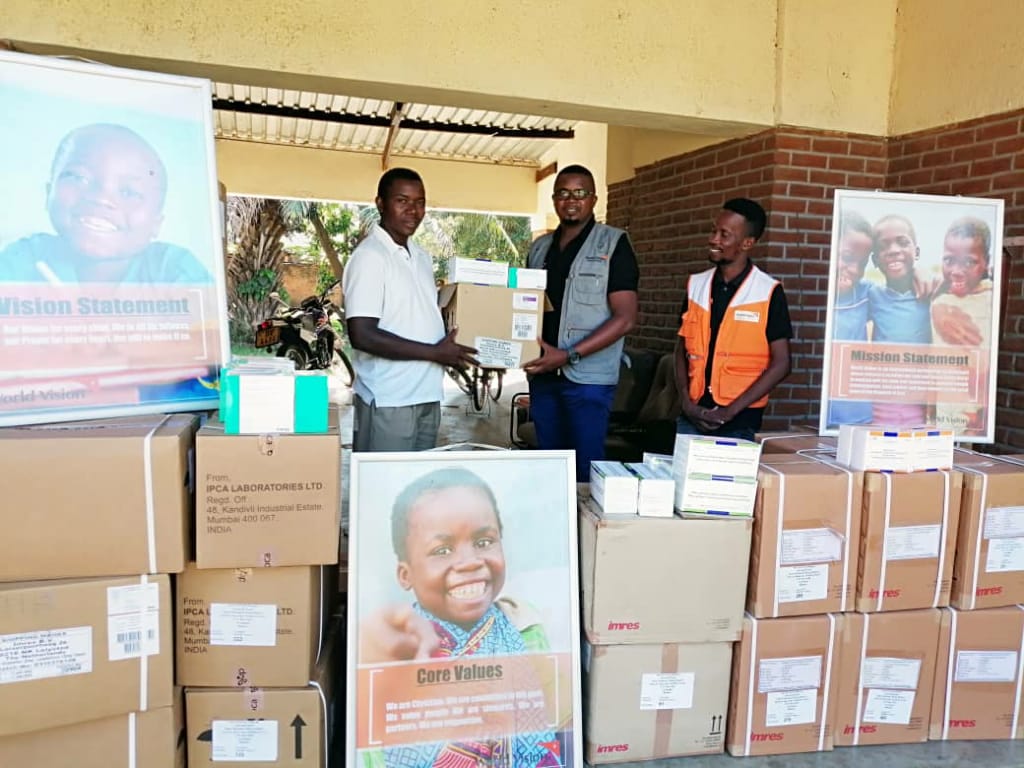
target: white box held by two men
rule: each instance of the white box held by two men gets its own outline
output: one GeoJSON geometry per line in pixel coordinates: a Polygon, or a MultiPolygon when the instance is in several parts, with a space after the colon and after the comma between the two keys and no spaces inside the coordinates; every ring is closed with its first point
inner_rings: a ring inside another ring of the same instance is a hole
{"type": "Polygon", "coordinates": [[[752,517],[756,494],[758,466],[761,448],[759,443],[738,439],[678,434],[676,439],[673,461],[673,475],[675,482],[675,509],[682,514],[711,515],[729,517],[752,517]]]}
{"type": "Polygon", "coordinates": [[[481,285],[492,285],[506,287],[508,280],[508,264],[503,262],[496,262],[484,259],[476,259],[451,256],[448,261],[448,283],[469,283],[481,285]]]}
{"type": "Polygon", "coordinates": [[[898,429],[877,425],[841,425],[837,449],[837,462],[857,471],[881,471],[906,473],[927,470],[950,469],[953,463],[954,433],[950,430],[927,427],[898,429]]]}

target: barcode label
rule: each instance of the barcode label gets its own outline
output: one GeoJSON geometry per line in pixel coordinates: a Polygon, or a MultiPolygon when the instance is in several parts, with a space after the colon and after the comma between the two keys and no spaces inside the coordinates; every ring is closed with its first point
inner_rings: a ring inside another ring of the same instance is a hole
{"type": "Polygon", "coordinates": [[[160,654],[159,629],[159,586],[153,583],[108,588],[108,659],[114,661],[160,654]]]}

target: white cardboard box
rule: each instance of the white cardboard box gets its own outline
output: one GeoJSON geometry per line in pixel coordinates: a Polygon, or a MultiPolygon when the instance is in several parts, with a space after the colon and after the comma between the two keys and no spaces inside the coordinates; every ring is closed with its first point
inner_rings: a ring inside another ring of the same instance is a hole
{"type": "Polygon", "coordinates": [[[641,516],[662,517],[672,517],[674,513],[674,500],[675,484],[670,467],[640,463],[628,463],[624,465],[638,480],[637,514],[641,516]]]}
{"type": "Polygon", "coordinates": [[[591,463],[590,478],[590,494],[604,515],[637,515],[639,486],[639,478],[620,462],[608,461],[595,461],[591,463]]]}
{"type": "Polygon", "coordinates": [[[508,282],[508,264],[503,262],[496,262],[488,260],[457,257],[449,257],[448,266],[448,283],[468,283],[506,287],[508,282]]]}
{"type": "Polygon", "coordinates": [[[681,513],[733,517],[752,517],[756,493],[758,467],[761,445],[750,441],[681,434],[676,436],[673,458],[673,475],[675,482],[674,508],[681,513]]]}
{"type": "Polygon", "coordinates": [[[525,268],[513,267],[509,269],[509,287],[516,288],[521,288],[542,290],[546,290],[547,276],[547,271],[544,269],[531,269],[525,268]]]}

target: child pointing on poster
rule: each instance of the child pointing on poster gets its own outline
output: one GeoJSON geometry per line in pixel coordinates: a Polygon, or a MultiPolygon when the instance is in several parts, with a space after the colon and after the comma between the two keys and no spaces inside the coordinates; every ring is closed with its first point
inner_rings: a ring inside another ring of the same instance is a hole
{"type": "MultiPolygon", "coordinates": [[[[393,506],[391,522],[392,544],[398,559],[397,576],[399,585],[416,596],[414,605],[385,607],[360,622],[359,661],[361,665],[426,659],[508,655],[547,650],[549,644],[537,614],[526,605],[501,595],[505,582],[506,564],[502,542],[503,526],[495,497],[490,487],[473,472],[457,467],[436,470],[416,480],[400,493],[393,506]]],[[[368,752],[363,759],[368,766],[420,766],[461,765],[457,759],[473,757],[472,765],[505,764],[533,768],[561,765],[548,745],[554,744],[555,733],[531,726],[514,735],[497,739],[467,740],[398,746],[368,752]],[[510,763],[491,762],[503,757],[510,763]]]]}
{"type": "Polygon", "coordinates": [[[47,210],[56,235],[41,232],[15,241],[0,252],[0,282],[49,283],[54,284],[94,282],[148,284],[210,283],[211,275],[189,250],[155,240],[163,221],[163,210],[167,189],[167,172],[157,152],[140,135],[124,126],[112,124],[91,124],[73,130],[63,137],[53,157],[47,191],[47,210]]]}

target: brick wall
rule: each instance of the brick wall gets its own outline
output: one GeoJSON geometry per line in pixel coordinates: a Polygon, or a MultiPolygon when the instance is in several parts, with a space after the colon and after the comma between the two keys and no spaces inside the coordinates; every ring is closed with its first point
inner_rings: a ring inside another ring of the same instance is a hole
{"type": "Polygon", "coordinates": [[[738,195],[759,200],[770,213],[769,227],[756,252],[755,260],[784,283],[795,326],[793,373],[775,392],[765,419],[767,428],[780,428],[794,422],[816,421],[822,359],[833,190],[838,187],[875,189],[885,184],[885,140],[778,128],[642,167],[633,179],[609,188],[608,223],[628,227],[641,264],[639,328],[630,339],[632,345],[663,351],[671,350],[679,324],[679,310],[688,274],[707,268],[706,243],[713,215],[724,200],[738,195]]]}
{"type": "MultiPolygon", "coordinates": [[[[959,123],[892,139],[888,146],[889,168],[885,189],[905,192],[1002,198],[1005,202],[1004,236],[1008,239],[1024,235],[1024,110],[959,123]]],[[[1024,448],[1024,266],[1021,246],[1010,245],[1003,256],[1003,291],[1002,295],[999,372],[997,382],[996,450],[1019,450],[1024,448]]]]}
{"type": "MultiPolygon", "coordinates": [[[[740,194],[760,201],[770,213],[769,228],[754,259],[784,283],[795,325],[794,372],[772,395],[765,426],[781,429],[795,423],[816,423],[818,418],[833,191],[838,187],[1001,198],[1005,200],[1005,237],[1024,237],[1024,109],[890,139],[779,128],[668,159],[638,170],[634,178],[609,188],[608,222],[629,229],[641,263],[640,324],[629,343],[661,351],[671,350],[678,325],[678,311],[688,274],[708,267],[705,250],[711,219],[721,201],[740,194]]],[[[1024,247],[1010,245],[1003,261],[1003,290],[997,404],[996,450],[1024,450],[1024,258],[1024,247]]]]}

